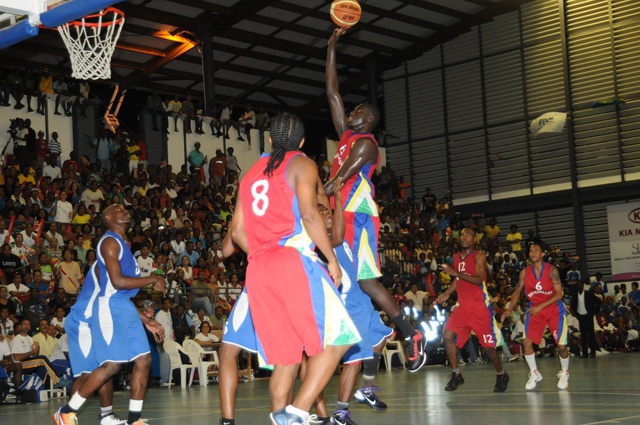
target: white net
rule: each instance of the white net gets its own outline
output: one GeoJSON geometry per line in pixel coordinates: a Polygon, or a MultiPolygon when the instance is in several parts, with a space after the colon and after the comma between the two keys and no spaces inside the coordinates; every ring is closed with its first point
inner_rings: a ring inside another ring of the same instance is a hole
{"type": "Polygon", "coordinates": [[[112,56],[124,22],[124,15],[116,9],[108,8],[94,15],[90,15],[81,19],[58,27],[61,36],[69,53],[72,66],[72,77],[78,79],[111,79],[110,65],[112,56]]]}

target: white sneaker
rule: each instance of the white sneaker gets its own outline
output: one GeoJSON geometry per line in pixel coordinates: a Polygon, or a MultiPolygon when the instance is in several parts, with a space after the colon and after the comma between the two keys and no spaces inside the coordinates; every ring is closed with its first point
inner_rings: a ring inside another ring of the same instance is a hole
{"type": "Polygon", "coordinates": [[[519,360],[520,356],[519,354],[515,354],[510,357],[509,356],[508,362],[511,362],[519,360]]]}
{"type": "Polygon", "coordinates": [[[596,352],[596,356],[599,353],[601,353],[601,355],[607,355],[612,353],[603,348],[600,349],[600,350],[596,352]]]}
{"type": "Polygon", "coordinates": [[[536,370],[529,373],[529,378],[525,386],[526,391],[527,390],[531,390],[535,388],[537,384],[537,382],[541,381],[543,379],[542,375],[537,371],[539,370],[536,370]]]}
{"type": "Polygon", "coordinates": [[[558,389],[564,390],[568,388],[569,384],[568,385],[569,377],[570,375],[568,369],[565,374],[562,370],[556,375],[558,376],[559,380],[557,385],[558,389]]]}
{"type": "Polygon", "coordinates": [[[112,413],[112,414],[102,417],[100,421],[100,425],[123,425],[127,423],[127,421],[120,418],[116,415],[112,413]]]}
{"type": "Polygon", "coordinates": [[[458,365],[463,365],[467,364],[462,360],[459,360],[458,363],[458,365]]]}

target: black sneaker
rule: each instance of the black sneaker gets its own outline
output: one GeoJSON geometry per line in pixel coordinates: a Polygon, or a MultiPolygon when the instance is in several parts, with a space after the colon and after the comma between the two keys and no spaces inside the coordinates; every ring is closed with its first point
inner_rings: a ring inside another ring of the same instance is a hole
{"type": "Polygon", "coordinates": [[[337,410],[331,418],[331,423],[339,425],[358,425],[352,420],[351,420],[349,411],[347,410],[337,410]]]}
{"type": "Polygon", "coordinates": [[[378,387],[373,386],[371,387],[364,387],[359,389],[355,392],[354,397],[357,403],[362,404],[366,404],[373,409],[379,411],[383,411],[387,409],[387,405],[379,399],[377,395],[375,394],[375,390],[382,390],[378,387]]]}
{"type": "Polygon", "coordinates": [[[509,375],[508,375],[505,370],[505,373],[501,375],[497,375],[496,380],[496,384],[493,391],[496,392],[505,392],[507,389],[508,384],[509,380],[509,375]]]}
{"type": "Polygon", "coordinates": [[[407,344],[408,352],[408,368],[409,372],[415,372],[419,370],[426,362],[427,358],[425,347],[426,341],[421,332],[416,331],[416,333],[411,337],[405,338],[405,343],[407,344]]]}
{"type": "Polygon", "coordinates": [[[460,385],[464,384],[464,380],[461,374],[462,373],[458,373],[452,372],[452,376],[450,380],[446,386],[445,387],[445,391],[455,391],[459,385],[460,385]]]}

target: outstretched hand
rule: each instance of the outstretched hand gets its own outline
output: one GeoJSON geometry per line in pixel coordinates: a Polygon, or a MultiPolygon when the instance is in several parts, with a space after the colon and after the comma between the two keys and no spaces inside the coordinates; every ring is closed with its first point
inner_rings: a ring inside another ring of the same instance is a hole
{"type": "Polygon", "coordinates": [[[340,27],[336,28],[335,28],[329,40],[329,45],[337,43],[337,42],[341,36],[345,34],[348,29],[349,28],[345,28],[340,27]]]}
{"type": "Polygon", "coordinates": [[[342,196],[341,191],[344,185],[343,182],[342,177],[338,177],[335,181],[333,187],[333,194],[335,203],[338,204],[342,205],[342,196]]]}

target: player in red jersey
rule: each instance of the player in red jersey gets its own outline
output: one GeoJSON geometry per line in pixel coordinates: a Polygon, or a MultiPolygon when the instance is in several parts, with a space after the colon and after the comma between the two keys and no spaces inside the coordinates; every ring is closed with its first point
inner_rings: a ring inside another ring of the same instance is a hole
{"type": "Polygon", "coordinates": [[[356,256],[358,282],[362,290],[385,311],[390,319],[404,334],[408,350],[408,366],[410,373],[418,370],[426,363],[425,340],[422,334],[416,331],[404,317],[398,305],[388,292],[377,280],[381,275],[379,263],[377,241],[380,224],[377,206],[373,199],[374,189],[370,179],[380,161],[377,143],[372,131],[378,123],[380,114],[378,108],[370,103],[359,104],[347,117],[339,88],[336,64],[336,44],[347,29],[335,29],[328,45],[326,69],[326,86],[333,124],[341,138],[332,166],[329,180],[325,186],[327,196],[332,197],[337,179],[341,178],[344,183],[342,190],[343,208],[346,225],[345,239],[356,256]]]}
{"type": "Polygon", "coordinates": [[[557,376],[559,380],[557,385],[558,389],[567,389],[569,377],[569,353],[567,349],[568,336],[566,318],[566,310],[562,301],[563,291],[558,269],[551,264],[543,261],[544,249],[540,242],[534,242],[529,249],[529,256],[532,264],[520,272],[518,284],[512,295],[509,306],[502,315],[502,322],[506,318],[511,316],[512,310],[519,301],[523,290],[530,302],[530,307],[526,314],[524,324],[524,356],[530,369],[529,378],[525,387],[528,391],[534,389],[542,377],[537,368],[533,344],[539,344],[547,326],[555,339],[558,349],[562,369],[557,376]]]}
{"type": "Polygon", "coordinates": [[[304,144],[304,128],[300,119],[285,112],[273,119],[269,139],[274,149],[272,154],[264,154],[241,181],[232,227],[232,236],[235,243],[248,254],[246,284],[249,306],[257,337],[260,342],[259,354],[261,362],[275,365],[270,384],[272,410],[271,421],[278,425],[286,425],[308,423],[310,407],[330,379],[340,359],[351,345],[359,341],[360,337],[341,300],[337,288],[341,282],[341,271],[326,230],[323,220],[318,211],[318,189],[322,190],[315,163],[297,150],[304,144]],[[309,357],[305,379],[292,405],[287,405],[304,351],[309,357]],[[321,266],[313,250],[314,243],[328,260],[329,277],[321,266]]]}
{"type": "Polygon", "coordinates": [[[455,391],[464,381],[458,367],[456,341],[459,348],[464,347],[472,331],[476,334],[484,350],[497,373],[496,383],[494,387],[494,392],[505,392],[509,381],[509,376],[502,367],[496,348],[504,343],[502,334],[495,319],[485,281],[486,277],[486,258],[483,252],[474,249],[476,235],[474,230],[470,228],[464,228],[460,235],[461,252],[454,254],[453,267],[446,264],[440,266],[441,270],[455,278],[453,282],[447,290],[436,299],[437,303],[444,303],[455,290],[458,295],[458,305],[453,311],[445,325],[444,337],[447,354],[453,370],[451,379],[444,389],[448,391],[455,391]]]}

